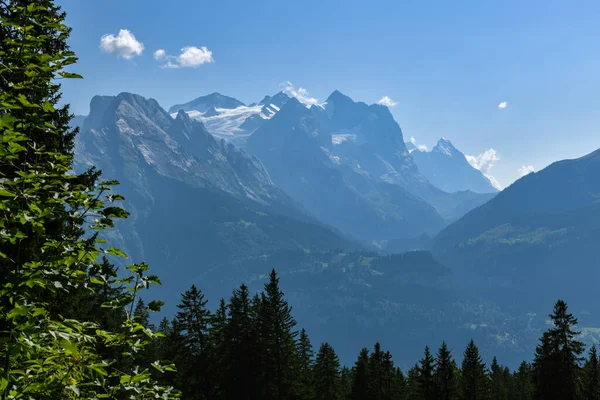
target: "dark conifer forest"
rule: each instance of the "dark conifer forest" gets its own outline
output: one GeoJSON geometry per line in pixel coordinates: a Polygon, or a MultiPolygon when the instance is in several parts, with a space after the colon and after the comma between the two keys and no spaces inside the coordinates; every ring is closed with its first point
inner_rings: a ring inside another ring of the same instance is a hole
{"type": "Polygon", "coordinates": [[[163,301],[151,299],[149,288],[162,282],[143,261],[118,269],[114,260],[126,256],[101,234],[113,228],[116,220],[127,218],[129,213],[119,206],[124,198],[113,191],[118,182],[103,180],[94,166],[79,175],[72,172],[74,141],[79,129],[71,129],[69,105],[61,105],[61,81],[82,78],[72,71],[78,60],[66,43],[71,29],[65,25],[65,13],[50,0],[0,0],[0,399],[77,399],[294,400],[600,400],[600,368],[596,346],[586,347],[579,338],[578,321],[562,299],[548,305],[550,322],[530,357],[512,371],[502,364],[502,357],[484,360],[474,340],[454,349],[445,342],[428,344],[420,359],[407,360],[375,343],[365,343],[352,365],[342,365],[332,343],[311,343],[311,334],[297,324],[275,270],[271,271],[261,293],[252,293],[244,283],[216,304],[209,304],[201,287],[192,284],[180,295],[176,313],[156,322],[152,314],[160,311],[163,301]],[[403,370],[399,365],[413,365],[403,370]]]}

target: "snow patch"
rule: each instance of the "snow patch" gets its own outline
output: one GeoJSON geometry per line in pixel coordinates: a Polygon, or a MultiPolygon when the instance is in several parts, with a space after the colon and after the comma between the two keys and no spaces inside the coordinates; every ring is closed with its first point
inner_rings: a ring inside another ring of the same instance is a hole
{"type": "Polygon", "coordinates": [[[332,135],[332,143],[333,145],[337,145],[341,144],[346,141],[355,142],[357,138],[357,134],[336,134],[332,135]]]}

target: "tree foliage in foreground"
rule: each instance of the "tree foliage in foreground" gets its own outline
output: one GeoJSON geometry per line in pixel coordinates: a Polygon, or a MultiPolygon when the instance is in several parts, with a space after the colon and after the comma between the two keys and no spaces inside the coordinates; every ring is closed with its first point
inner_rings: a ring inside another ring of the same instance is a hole
{"type": "MultiPolygon", "coordinates": [[[[63,22],[66,15],[50,0],[1,0],[0,5],[0,322],[0,396],[4,399],[137,398],[172,398],[177,394],[171,388],[158,385],[152,378],[150,368],[136,366],[136,356],[158,336],[135,316],[133,307],[140,291],[160,281],[148,273],[148,266],[142,263],[127,266],[128,276],[119,279],[100,255],[125,256],[121,251],[111,247],[99,237],[99,232],[114,225],[114,219],[127,217],[127,213],[115,204],[123,198],[109,191],[116,182],[98,182],[99,174],[93,169],[79,176],[72,173],[74,131],[69,128],[70,115],[68,106],[60,106],[60,79],[82,78],[64,70],[78,60],[65,43],[71,30],[63,22]],[[111,326],[89,314],[82,316],[73,300],[63,304],[64,299],[77,298],[93,308],[104,295],[102,307],[116,324],[111,326]],[[119,288],[115,292],[107,293],[113,287],[119,288]]],[[[157,311],[162,303],[153,301],[140,311],[157,311]]],[[[153,369],[163,371],[170,368],[154,362],[153,369]]]]}

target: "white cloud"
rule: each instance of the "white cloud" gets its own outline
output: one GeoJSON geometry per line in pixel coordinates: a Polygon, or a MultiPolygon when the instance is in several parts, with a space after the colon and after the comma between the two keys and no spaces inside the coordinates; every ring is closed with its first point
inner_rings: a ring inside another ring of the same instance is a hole
{"type": "Polygon", "coordinates": [[[535,167],[530,165],[528,166],[522,166],[518,169],[519,177],[522,177],[527,175],[533,172],[535,172],[535,167]]]}
{"type": "Polygon", "coordinates": [[[508,105],[509,104],[505,101],[504,101],[500,103],[499,102],[498,108],[503,109],[505,109],[508,105]]]}
{"type": "Polygon", "coordinates": [[[414,137],[410,137],[409,140],[419,151],[429,151],[428,146],[427,146],[423,144],[419,145],[414,137]]]}
{"type": "Polygon", "coordinates": [[[194,46],[188,46],[181,49],[181,53],[177,56],[167,55],[164,49],[157,50],[154,54],[154,58],[157,60],[167,60],[163,67],[172,68],[196,68],[201,65],[214,62],[213,53],[205,46],[198,48],[194,46]]]}
{"type": "Polygon", "coordinates": [[[315,98],[310,96],[308,91],[300,86],[297,90],[292,83],[288,81],[285,82],[280,84],[282,91],[292,97],[295,97],[297,100],[306,105],[317,105],[319,101],[315,98]]]}
{"type": "Polygon", "coordinates": [[[154,52],[154,56],[153,54],[155,60],[161,60],[165,58],[166,57],[166,53],[164,49],[159,49],[154,52]]]}
{"type": "Polygon", "coordinates": [[[397,102],[393,101],[390,97],[386,96],[382,97],[377,103],[378,104],[386,106],[390,108],[395,107],[397,104],[397,102]]]}
{"type": "Polygon", "coordinates": [[[491,148],[482,153],[476,156],[465,155],[466,159],[472,166],[480,171],[489,179],[493,186],[499,190],[502,190],[502,185],[498,182],[496,178],[490,174],[491,169],[493,168],[500,159],[496,151],[492,148],[491,148]]]}
{"type": "Polygon", "coordinates": [[[121,29],[118,35],[108,34],[103,35],[100,40],[100,47],[102,51],[128,60],[134,57],[142,54],[144,47],[143,43],[137,40],[133,34],[128,29],[121,29]]]}

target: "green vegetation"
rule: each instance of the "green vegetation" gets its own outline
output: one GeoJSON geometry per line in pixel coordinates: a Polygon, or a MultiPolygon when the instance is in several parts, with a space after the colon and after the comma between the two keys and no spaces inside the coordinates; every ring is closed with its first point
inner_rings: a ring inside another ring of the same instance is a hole
{"type": "Polygon", "coordinates": [[[5,399],[133,398],[172,398],[177,396],[171,387],[161,386],[151,377],[150,367],[157,371],[172,369],[157,362],[142,368],[137,365],[138,354],[158,336],[143,326],[140,312],[158,311],[162,303],[155,301],[143,306],[138,301],[140,291],[160,281],[150,274],[145,263],[128,266],[129,276],[117,279],[114,268],[100,255],[125,256],[122,252],[97,238],[99,231],[113,226],[113,219],[126,217],[128,213],[114,204],[123,198],[109,191],[114,182],[98,182],[99,173],[92,169],[80,175],[70,173],[73,156],[73,139],[76,132],[69,129],[70,114],[67,106],[60,107],[60,86],[57,80],[82,77],[63,69],[77,61],[65,42],[71,30],[63,24],[65,14],[49,0],[9,0],[0,2],[0,178],[0,362],[0,398],[5,399]],[[138,313],[132,312],[137,302],[138,313]]]}

